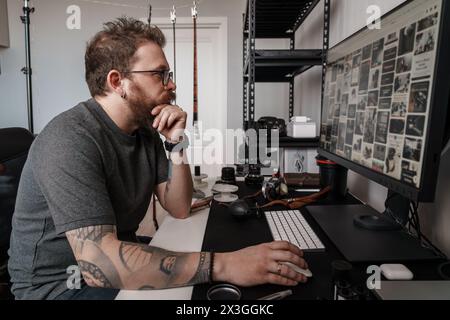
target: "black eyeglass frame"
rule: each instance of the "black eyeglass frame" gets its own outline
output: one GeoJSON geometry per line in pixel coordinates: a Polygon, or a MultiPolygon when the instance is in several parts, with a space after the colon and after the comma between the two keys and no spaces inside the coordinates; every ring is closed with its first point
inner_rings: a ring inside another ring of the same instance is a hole
{"type": "Polygon", "coordinates": [[[169,82],[171,79],[173,82],[173,72],[169,70],[133,70],[131,71],[125,71],[122,73],[149,73],[158,74],[160,77],[164,86],[166,86],[169,82]]]}

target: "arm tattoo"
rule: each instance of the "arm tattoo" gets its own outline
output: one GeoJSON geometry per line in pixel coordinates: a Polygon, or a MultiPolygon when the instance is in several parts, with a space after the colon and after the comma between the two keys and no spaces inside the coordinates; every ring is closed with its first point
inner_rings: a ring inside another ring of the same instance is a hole
{"type": "Polygon", "coordinates": [[[87,261],[79,260],[78,263],[84,279],[89,286],[93,287],[110,288],[114,288],[113,286],[99,267],[87,261]]]}
{"type": "Polygon", "coordinates": [[[166,275],[170,275],[172,272],[174,268],[176,261],[177,257],[173,255],[169,255],[169,256],[163,258],[160,263],[160,270],[166,274],[166,275]]]}
{"type": "Polygon", "coordinates": [[[137,268],[143,265],[148,265],[152,256],[153,251],[153,247],[145,245],[140,245],[133,243],[121,242],[119,250],[119,256],[121,261],[123,265],[127,270],[131,272],[137,268]]]}
{"type": "Polygon", "coordinates": [[[205,283],[209,281],[210,277],[210,267],[209,269],[210,263],[211,253],[201,252],[198,267],[196,272],[192,279],[188,282],[190,284],[205,283]]]}

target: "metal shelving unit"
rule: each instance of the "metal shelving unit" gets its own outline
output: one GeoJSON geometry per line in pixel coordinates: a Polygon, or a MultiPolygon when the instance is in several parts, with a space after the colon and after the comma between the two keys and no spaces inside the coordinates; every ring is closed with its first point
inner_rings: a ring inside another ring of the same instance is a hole
{"type": "MultiPolygon", "coordinates": [[[[243,126],[244,130],[253,127],[255,120],[255,82],[289,82],[289,117],[293,117],[294,109],[294,85],[295,77],[315,66],[323,65],[322,97],[326,64],[326,53],[328,46],[330,0],[324,0],[324,33],[323,50],[317,49],[311,50],[305,49],[299,50],[295,48],[295,33],[315,7],[319,4],[320,0],[247,0],[248,5],[244,17],[243,44],[243,126]],[[254,41],[258,38],[284,38],[290,40],[290,50],[256,50],[254,41]]],[[[280,139],[279,148],[318,147],[319,139],[299,139],[284,137],[280,139]]]]}

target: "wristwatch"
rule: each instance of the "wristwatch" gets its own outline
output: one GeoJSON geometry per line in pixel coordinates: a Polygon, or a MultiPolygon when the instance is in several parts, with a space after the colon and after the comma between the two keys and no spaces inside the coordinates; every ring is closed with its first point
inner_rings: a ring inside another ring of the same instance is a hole
{"type": "Polygon", "coordinates": [[[177,151],[180,151],[187,148],[189,145],[189,140],[187,136],[185,134],[184,136],[179,142],[173,143],[172,143],[167,140],[164,142],[164,146],[167,152],[172,152],[175,147],[177,148],[177,151]]]}

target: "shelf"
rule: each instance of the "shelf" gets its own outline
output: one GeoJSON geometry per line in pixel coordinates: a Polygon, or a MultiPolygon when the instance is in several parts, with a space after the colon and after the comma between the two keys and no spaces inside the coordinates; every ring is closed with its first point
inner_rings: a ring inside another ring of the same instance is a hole
{"type": "MultiPolygon", "coordinates": [[[[309,50],[301,49],[297,50],[255,50],[255,82],[289,82],[294,77],[309,69],[314,66],[322,64],[322,50],[318,49],[309,50]]],[[[248,73],[249,61],[247,60],[244,71],[246,75],[248,73]]]]}
{"type": "Polygon", "coordinates": [[[293,148],[317,148],[319,147],[320,137],[312,138],[301,138],[283,137],[279,137],[279,148],[288,148],[286,149],[293,148]]]}
{"type": "MultiPolygon", "coordinates": [[[[299,27],[320,1],[321,0],[256,0],[255,5],[255,34],[256,38],[289,38],[299,27]]],[[[245,30],[248,30],[249,15],[248,10],[248,1],[245,17],[245,30]]]]}

